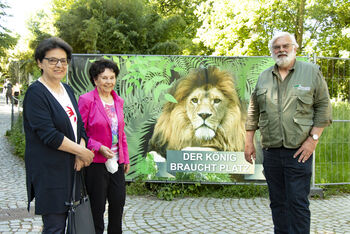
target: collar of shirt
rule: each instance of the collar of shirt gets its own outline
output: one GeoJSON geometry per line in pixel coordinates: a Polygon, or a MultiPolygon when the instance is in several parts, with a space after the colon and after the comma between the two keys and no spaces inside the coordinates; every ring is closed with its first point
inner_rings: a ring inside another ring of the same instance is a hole
{"type": "MultiPolygon", "coordinates": [[[[275,64],[272,70],[272,71],[275,75],[279,74],[278,66],[279,65],[275,64]]],[[[292,68],[289,69],[289,71],[291,71],[295,70],[296,65],[297,63],[297,62],[296,60],[292,68]]]]}
{"type": "MultiPolygon", "coordinates": [[[[278,69],[278,65],[276,64],[275,64],[272,70],[272,72],[274,76],[280,78],[281,80],[280,74],[278,69]]],[[[292,66],[289,70],[289,74],[286,76],[289,77],[291,73],[295,70],[295,66],[296,67],[298,62],[296,61],[295,60],[293,67],[292,66]]]]}

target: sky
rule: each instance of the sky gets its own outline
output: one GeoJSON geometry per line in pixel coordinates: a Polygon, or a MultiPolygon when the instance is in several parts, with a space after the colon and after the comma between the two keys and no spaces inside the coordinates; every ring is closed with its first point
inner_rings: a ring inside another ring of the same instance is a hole
{"type": "Polygon", "coordinates": [[[16,47],[12,52],[26,50],[28,47],[28,40],[25,40],[29,37],[29,32],[26,27],[26,21],[39,10],[44,9],[48,9],[50,5],[51,0],[5,0],[5,1],[9,7],[6,11],[8,15],[12,15],[12,17],[6,17],[6,20],[4,22],[4,26],[11,31],[20,35],[20,38],[16,47]]]}
{"type": "Polygon", "coordinates": [[[26,29],[26,22],[30,17],[32,15],[38,10],[48,8],[51,1],[52,0],[6,0],[6,1],[9,6],[11,8],[7,10],[8,14],[10,14],[14,16],[12,17],[7,17],[7,22],[6,27],[12,31],[16,32],[22,36],[24,36],[28,33],[26,29]]]}

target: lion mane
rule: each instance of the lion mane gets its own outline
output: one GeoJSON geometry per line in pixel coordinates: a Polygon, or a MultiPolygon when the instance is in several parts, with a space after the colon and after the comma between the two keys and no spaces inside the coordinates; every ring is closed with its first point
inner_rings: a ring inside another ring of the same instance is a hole
{"type": "Polygon", "coordinates": [[[215,67],[210,67],[191,70],[188,75],[178,80],[169,92],[177,101],[177,103],[168,102],[163,106],[163,110],[155,125],[153,134],[150,140],[150,150],[153,150],[166,157],[166,150],[181,150],[187,147],[205,147],[217,151],[242,151],[244,147],[245,130],[244,126],[246,115],[243,110],[235,88],[233,77],[228,72],[222,71],[215,67]]]}

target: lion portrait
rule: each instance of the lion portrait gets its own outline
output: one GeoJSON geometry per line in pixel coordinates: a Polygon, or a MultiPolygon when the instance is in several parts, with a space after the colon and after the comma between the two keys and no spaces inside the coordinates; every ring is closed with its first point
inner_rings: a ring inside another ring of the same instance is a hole
{"type": "Polygon", "coordinates": [[[244,129],[245,118],[245,114],[243,110],[237,93],[235,87],[233,78],[228,72],[222,71],[214,67],[195,69],[190,71],[188,75],[178,80],[169,92],[177,101],[177,103],[168,102],[163,106],[163,110],[156,123],[153,134],[150,140],[150,149],[160,153],[164,158],[166,155],[166,150],[180,150],[190,147],[199,147],[216,151],[242,151],[244,147],[245,127],[244,129]]]}

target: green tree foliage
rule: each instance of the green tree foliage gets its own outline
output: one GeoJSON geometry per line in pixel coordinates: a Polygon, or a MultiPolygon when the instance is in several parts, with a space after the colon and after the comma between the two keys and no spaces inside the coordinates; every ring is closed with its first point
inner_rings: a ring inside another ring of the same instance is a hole
{"type": "Polygon", "coordinates": [[[38,78],[41,74],[36,62],[34,59],[34,51],[35,49],[41,41],[54,35],[55,35],[55,30],[52,24],[52,18],[44,10],[40,10],[27,21],[27,28],[30,33],[29,46],[28,50],[18,51],[12,57],[16,59],[10,63],[8,70],[10,77],[13,77],[16,81],[20,81],[22,85],[29,85],[29,74],[31,74],[34,78],[38,78]]]}
{"type": "MultiPolygon", "coordinates": [[[[77,53],[140,54],[206,54],[231,56],[242,55],[269,55],[267,44],[275,31],[287,31],[294,34],[300,47],[298,52],[299,56],[316,52],[320,56],[349,56],[350,44],[350,2],[346,0],[250,0],[243,1],[225,0],[66,0],[53,0],[53,9],[57,35],[69,42],[77,53]]],[[[41,40],[44,34],[40,34],[36,40],[41,40]]]]}
{"type": "Polygon", "coordinates": [[[31,50],[28,50],[19,52],[14,56],[16,59],[15,61],[11,61],[8,66],[8,73],[9,77],[11,77],[13,83],[19,82],[22,84],[23,88],[28,85],[29,85],[29,76],[33,76],[31,77],[35,79],[39,77],[40,77],[41,73],[34,58],[33,51],[31,50]]]}
{"type": "Polygon", "coordinates": [[[180,30],[173,30],[172,35],[177,41],[184,45],[185,51],[183,51],[183,54],[203,54],[208,52],[206,47],[204,47],[202,43],[197,44],[192,41],[196,35],[197,29],[201,26],[201,22],[199,21],[198,16],[194,13],[200,4],[206,0],[148,0],[148,2],[156,11],[160,15],[168,21],[175,21],[184,23],[184,27],[180,30]]]}
{"type": "Polygon", "coordinates": [[[0,56],[5,56],[8,49],[11,49],[16,45],[17,41],[18,38],[10,34],[10,30],[2,24],[4,24],[4,18],[8,17],[8,15],[5,10],[9,8],[5,1],[1,0],[0,1],[0,56]]]}
{"type": "Polygon", "coordinates": [[[314,52],[315,50],[318,54],[322,56],[329,56],[338,57],[342,55],[349,58],[350,44],[350,0],[319,0],[310,7],[309,16],[309,20],[313,22],[309,27],[308,31],[310,31],[311,35],[308,39],[312,42],[311,44],[314,52]]]}
{"type": "Polygon", "coordinates": [[[274,32],[279,31],[287,31],[294,34],[297,40],[300,45],[299,54],[304,54],[315,52],[319,55],[335,56],[339,56],[343,53],[350,50],[350,2],[347,0],[321,0],[317,1],[311,0],[250,0],[244,1],[222,0],[206,0],[195,13],[203,24],[198,30],[197,35],[197,41],[202,42],[210,49],[214,50],[213,54],[218,55],[269,55],[267,45],[274,32]]]}
{"type": "Polygon", "coordinates": [[[186,36],[179,37],[180,33],[186,29],[186,23],[181,16],[163,17],[152,7],[143,0],[79,0],[75,1],[68,7],[63,8],[58,3],[61,1],[55,0],[54,10],[57,18],[55,25],[58,30],[58,35],[71,44],[75,53],[91,53],[126,54],[182,54],[188,44],[186,36]]]}
{"type": "Polygon", "coordinates": [[[52,20],[45,11],[41,10],[40,10],[35,14],[37,15],[32,16],[27,23],[27,27],[32,36],[30,41],[29,44],[30,49],[34,51],[35,49],[42,40],[52,37],[56,33],[54,28],[52,25],[52,20]]]}

